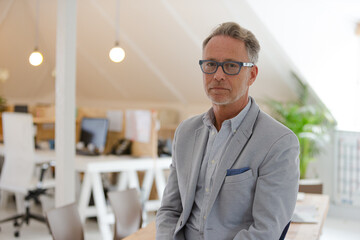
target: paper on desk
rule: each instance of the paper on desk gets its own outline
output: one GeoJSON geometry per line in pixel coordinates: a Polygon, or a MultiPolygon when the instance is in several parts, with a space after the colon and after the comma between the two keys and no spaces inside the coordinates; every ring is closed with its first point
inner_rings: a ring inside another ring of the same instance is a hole
{"type": "Polygon", "coordinates": [[[109,131],[120,132],[122,131],[123,119],[123,112],[118,110],[111,110],[107,111],[107,118],[109,121],[109,131]]]}
{"type": "Polygon", "coordinates": [[[142,142],[148,142],[150,141],[151,129],[151,112],[146,110],[129,110],[127,111],[126,112],[126,122],[125,137],[132,140],[142,142]]]}
{"type": "Polygon", "coordinates": [[[303,201],[305,198],[305,193],[303,192],[298,192],[297,197],[297,201],[303,201]]]}
{"type": "Polygon", "coordinates": [[[317,210],[315,206],[311,205],[297,205],[295,208],[293,216],[291,221],[293,222],[300,223],[316,223],[318,222],[317,215],[317,210]]]}

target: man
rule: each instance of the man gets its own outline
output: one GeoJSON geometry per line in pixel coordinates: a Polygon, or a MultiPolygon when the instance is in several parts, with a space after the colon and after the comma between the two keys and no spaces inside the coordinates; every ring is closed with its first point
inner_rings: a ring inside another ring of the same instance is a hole
{"type": "Polygon", "coordinates": [[[257,61],[260,48],[258,41],[252,33],[235,23],[222,23],[203,43],[203,60],[199,61],[203,76],[204,87],[207,95],[212,102],[212,108],[206,113],[187,120],[181,123],[176,131],[173,144],[173,156],[168,183],[165,189],[161,207],[157,214],[157,240],[182,239],[193,240],[197,239],[214,240],[230,239],[247,240],[278,240],[291,219],[295,205],[298,188],[299,170],[298,162],[299,144],[295,134],[260,110],[254,99],[248,96],[249,87],[254,83],[258,73],[257,61]]]}

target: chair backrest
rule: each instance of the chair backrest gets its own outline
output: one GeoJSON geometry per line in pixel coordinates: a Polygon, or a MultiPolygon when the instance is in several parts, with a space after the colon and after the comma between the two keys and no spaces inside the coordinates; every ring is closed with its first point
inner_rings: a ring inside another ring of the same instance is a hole
{"type": "Polygon", "coordinates": [[[75,240],[84,240],[84,234],[83,229],[77,207],[78,206],[74,203],[67,205],[50,210],[46,212],[46,217],[48,225],[54,240],[66,240],[70,239],[75,240]]]}
{"type": "Polygon", "coordinates": [[[281,235],[279,240],[285,240],[285,237],[287,233],[291,223],[290,221],[285,227],[281,235]]]}
{"type": "Polygon", "coordinates": [[[115,216],[115,223],[114,240],[118,240],[130,235],[135,232],[141,227],[142,221],[142,217],[141,202],[140,204],[138,193],[136,189],[127,189],[129,190],[108,192],[108,197],[115,216]]]}
{"type": "Polygon", "coordinates": [[[30,183],[34,173],[35,164],[34,151],[34,134],[33,119],[31,114],[23,113],[4,112],[2,115],[4,143],[4,164],[0,180],[0,188],[5,190],[22,193],[26,194],[30,183]]]}

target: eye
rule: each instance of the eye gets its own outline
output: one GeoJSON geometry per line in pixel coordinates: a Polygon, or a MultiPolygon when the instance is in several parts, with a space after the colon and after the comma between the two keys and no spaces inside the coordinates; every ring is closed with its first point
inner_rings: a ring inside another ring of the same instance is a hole
{"type": "Polygon", "coordinates": [[[226,66],[228,68],[238,68],[238,65],[234,63],[227,63],[226,66]]]}
{"type": "Polygon", "coordinates": [[[212,67],[216,66],[216,63],[214,62],[206,62],[206,67],[212,67]]]}

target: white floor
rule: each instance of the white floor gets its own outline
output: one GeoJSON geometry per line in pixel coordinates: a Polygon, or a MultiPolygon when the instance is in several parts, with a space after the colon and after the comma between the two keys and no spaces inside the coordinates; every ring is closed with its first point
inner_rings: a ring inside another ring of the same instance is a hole
{"type": "MultiPolygon", "coordinates": [[[[360,221],[353,221],[336,218],[328,216],[326,220],[323,228],[323,232],[320,240],[337,240],[341,239],[346,240],[360,240],[360,221]]],[[[1,229],[0,234],[0,239],[9,240],[13,239],[36,240],[50,240],[52,239],[48,231],[47,227],[43,224],[35,221],[31,221],[31,223],[22,227],[21,232],[19,238],[15,238],[13,234],[14,229],[11,222],[4,223],[0,225],[1,229]]],[[[84,228],[86,240],[97,240],[101,239],[96,220],[90,219],[86,221],[84,228]]],[[[15,214],[15,206],[10,203],[6,209],[0,209],[0,219],[2,219],[15,214]]],[[[32,208],[37,212],[41,211],[37,205],[32,208]]]]}
{"type": "Polygon", "coordinates": [[[328,216],[326,220],[323,228],[323,232],[319,240],[360,240],[360,221],[356,221],[352,220],[352,221],[344,219],[334,218],[330,216],[328,216]]]}
{"type": "MultiPolygon", "coordinates": [[[[14,231],[13,222],[7,222],[0,225],[1,229],[0,234],[0,239],[9,240],[15,239],[34,240],[52,240],[52,238],[47,227],[44,223],[37,222],[36,220],[31,220],[29,225],[22,225],[20,232],[20,236],[17,238],[14,237],[14,231]]],[[[85,223],[84,229],[85,235],[85,240],[97,240],[101,239],[101,237],[96,220],[89,219],[85,223]]],[[[7,209],[0,209],[0,220],[14,215],[16,214],[15,204],[8,203],[7,209]]],[[[32,212],[37,213],[41,212],[41,207],[37,206],[32,206],[31,209],[32,212]]]]}

